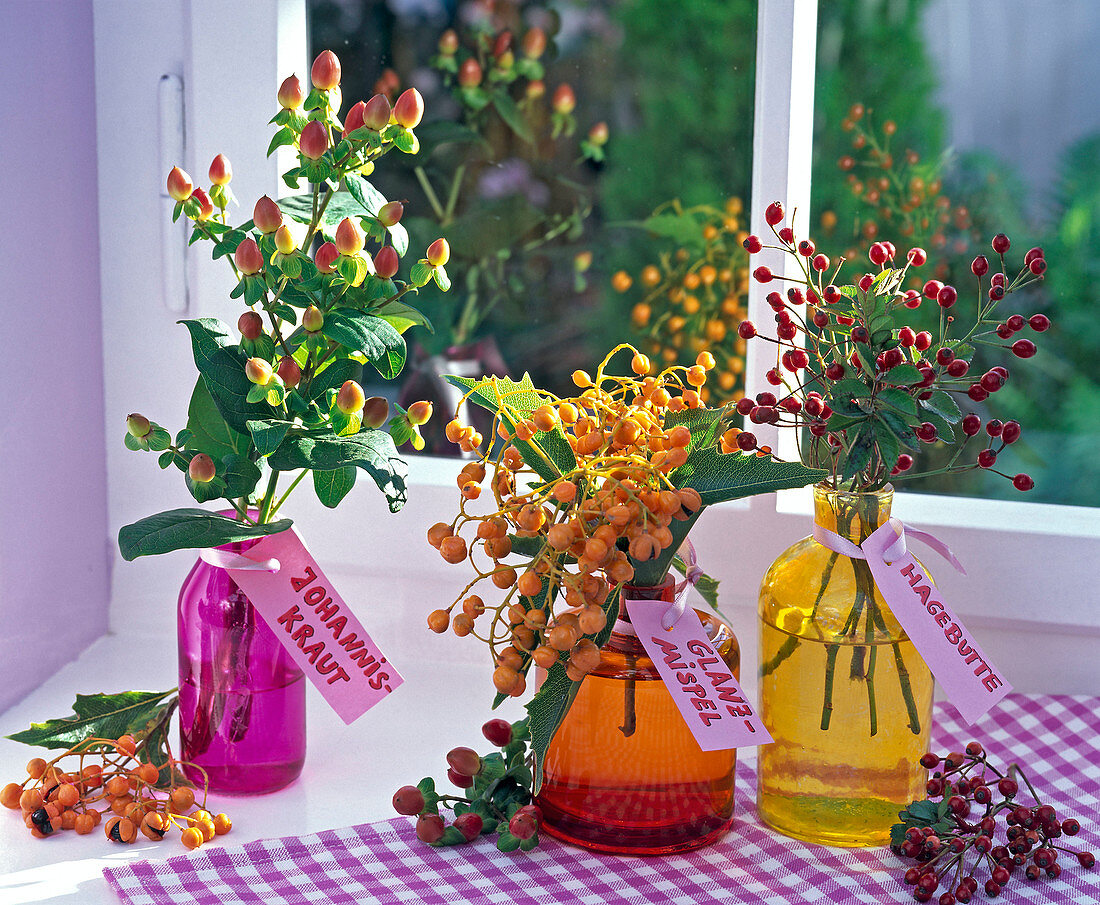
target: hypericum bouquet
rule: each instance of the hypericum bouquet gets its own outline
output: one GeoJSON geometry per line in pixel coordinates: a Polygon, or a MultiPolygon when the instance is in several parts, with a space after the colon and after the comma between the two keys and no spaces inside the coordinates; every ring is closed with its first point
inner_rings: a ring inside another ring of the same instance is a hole
{"type": "Polygon", "coordinates": [[[341,123],[340,62],[330,50],[322,52],[311,67],[312,89],[307,96],[293,74],[281,84],[269,154],[284,145],[297,147],[298,163],[282,175],[292,189],[307,181],[310,190],[275,202],[265,195],[255,203],[252,219],[234,228],[227,221],[232,169],[221,153],[210,164],[210,191],[195,187],[190,177],[177,167],[168,176],[168,190],[177,203],[174,217],[185,216],[195,224],[191,241],[210,240],[214,259],[225,258],[238,283],[230,295],[248,306],[238,321],[239,340],[222,322],[209,317],[183,321],[190,332],[199,377],[190,402],[187,426],[175,436],[139,413],[128,416],[127,448],[159,452],[159,466],[180,468],[190,492],[200,503],[223,497],[237,514],[235,519],[199,509],[178,509],[149,517],[121,529],[118,542],[124,558],[249,539],[288,529],[290,520],[273,521],[290,491],[309,473],[321,503],[334,508],[354,486],[358,468],[368,472],[396,512],[405,503],[405,467],[394,444],[419,440],[418,428],[432,413],[428,403],[417,403],[391,417],[383,397],[366,398],[360,382],[364,364],[370,364],[385,379],[395,378],[405,364],[404,330],[426,319],[401,299],[432,281],[446,290],[447,242],[434,241],[403,282],[395,280],[408,245],[401,202],[388,202],[366,179],[379,159],[394,149],[414,155],[424,103],[415,88],[402,93],[393,107],[382,94],[354,105],[341,123]],[[281,497],[277,490],[281,474],[299,472],[281,497]],[[372,256],[365,251],[368,241],[378,245],[372,256]],[[315,240],[325,240],[310,256],[315,240]]]}
{"type": "MultiPolygon", "coordinates": [[[[704,402],[715,405],[741,397],[745,342],[735,331],[745,314],[748,285],[748,260],[741,245],[746,235],[739,220],[742,209],[740,198],[729,198],[723,209],[702,205],[686,208],[677,200],[662,205],[638,225],[652,235],[659,250],[657,262],[645,265],[636,278],[641,290],[631,310],[632,325],[647,340],[646,351],[665,364],[690,363],[699,352],[708,351],[716,360],[716,371],[710,384],[699,391],[704,402]]],[[[612,276],[613,289],[626,294],[636,281],[623,270],[612,276]]]]}
{"type": "MultiPolygon", "coordinates": [[[[957,397],[981,403],[1005,384],[1010,372],[999,364],[978,375],[970,372],[978,346],[1007,350],[1025,360],[1037,352],[1032,338],[1012,338],[1026,327],[1039,334],[1051,326],[1046,315],[996,317],[997,308],[1005,296],[1042,278],[1046,265],[1041,247],[1027,251],[1021,271],[1008,276],[1004,257],[1011,243],[1003,233],[991,241],[999,266],[992,270],[985,254],[973,259],[976,312],[969,329],[956,324],[958,290],[931,278],[920,290],[903,288],[912,269],[925,265],[928,256],[921,247],[909,250],[902,265],[892,242],[875,242],[867,254],[878,271],[862,274],[854,285],[836,285],[842,260],[834,266],[809,237],[796,242],[793,226],[780,226],[785,216],[780,202],[768,206],[765,217],[779,244],[767,246],[787,253],[797,264],[802,277],[784,279],[762,265],[752,273],[761,284],[783,279],[794,284],[784,295],[772,291],[766,300],[775,313],[777,340],[759,334],[752,322],[744,321],[737,330],[744,339],[758,338],[777,345],[776,366],[767,372],[767,381],[777,388],[737,402],[737,410],[753,423],[797,426],[801,459],[809,466],[828,469],[833,488],[856,491],[876,491],[891,481],[980,468],[1008,477],[1019,491],[1029,491],[1035,484],[1026,472],[1010,476],[994,468],[999,454],[1022,435],[1019,422],[991,419],[984,425],[988,440],[969,460],[959,461],[983,428],[979,414],[963,414],[957,397]],[[918,331],[903,322],[904,311],[918,308],[926,298],[940,307],[938,331],[918,331]],[[947,464],[919,473],[910,470],[921,446],[942,443],[952,452],[947,464]]],[[[739,449],[754,450],[757,444],[754,434],[745,431],[736,438],[739,449]]],[[[757,236],[749,236],[743,244],[751,254],[765,247],[757,236]]]]}

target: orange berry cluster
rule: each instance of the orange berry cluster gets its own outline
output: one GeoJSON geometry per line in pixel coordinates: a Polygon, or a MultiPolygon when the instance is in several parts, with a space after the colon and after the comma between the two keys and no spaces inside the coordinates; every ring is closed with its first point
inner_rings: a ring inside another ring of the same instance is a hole
{"type": "Polygon", "coordinates": [[[88,738],[49,761],[37,756],[27,763],[28,778],[21,783],[10,782],[0,790],[0,805],[22,812],[25,823],[35,838],[45,838],[61,830],[73,830],[80,835],[88,834],[103,821],[106,838],[117,843],[134,843],[139,832],[152,841],[161,841],[174,826],[181,831],[181,842],[190,850],[230,831],[233,823],[225,813],[213,815],[204,808],[195,810],[195,789],[180,782],[177,761],[169,760],[171,780],[167,789],[160,786],[161,767],[136,759],[137,742],[130,734],[116,740],[88,738]],[[75,769],[64,771],[59,763],[67,758],[78,758],[75,769]]]}
{"type": "Polygon", "coordinates": [[[432,612],[427,620],[432,631],[474,636],[488,644],[496,666],[492,681],[500,693],[518,696],[526,689],[524,674],[532,662],[547,670],[564,657],[567,674],[576,681],[599,666],[600,652],[594,638],[606,627],[609,592],[635,578],[635,563],[653,560],[674,542],[670,523],[688,518],[703,505],[699,494],[691,488],[676,489],[667,476],[686,461],[692,432],[682,423],[666,423],[669,415],[704,406],[701,393],[715,362],[709,352],[701,352],[694,366],[671,366],[652,376],[649,357],[622,343],[603,360],[594,377],[577,370],[572,379],[581,392],[569,399],[538,391],[542,403],[527,414],[513,406],[497,378],[486,379],[498,398],[494,427],[503,443],[482,453],[482,438],[456,418],[447,425],[448,438],[479,457],[465,465],[459,474],[460,512],[452,522],[434,524],[427,538],[448,563],[471,562],[476,575],[450,607],[432,612]],[[571,447],[576,466],[547,481],[524,458],[545,455],[534,437],[548,433],[571,447]],[[467,506],[479,497],[490,465],[495,510],[483,515],[467,512],[467,506]],[[632,352],[632,376],[614,376],[603,373],[611,358],[623,348],[632,352]],[[469,591],[485,578],[507,594],[495,607],[469,591]],[[504,562],[513,553],[527,560],[519,567],[504,562]]]}
{"type": "Polygon", "coordinates": [[[625,294],[638,284],[640,295],[631,312],[633,326],[645,339],[648,353],[666,364],[687,364],[701,351],[709,351],[719,365],[712,384],[700,391],[704,402],[718,404],[742,398],[745,344],[735,330],[745,316],[749,281],[748,260],[742,244],[747,234],[741,227],[742,202],[737,198],[729,198],[723,211],[710,207],[681,209],[676,201],[668,211],[656,210],[652,219],[662,219],[675,215],[696,225],[688,232],[700,231],[700,243],[686,241],[662,251],[656,264],[647,264],[635,278],[620,270],[612,276],[612,287],[625,294]]]}
{"type": "MultiPolygon", "coordinates": [[[[861,200],[867,209],[853,225],[853,239],[874,240],[883,228],[898,233],[913,242],[926,242],[938,250],[947,247],[951,231],[958,233],[955,251],[961,254],[968,249],[967,234],[973,225],[970,213],[964,205],[952,206],[951,200],[942,191],[942,161],[924,161],[916,151],[908,148],[903,154],[891,152],[891,139],[897,132],[897,123],[887,119],[878,131],[870,126],[868,112],[862,103],[852,105],[842,125],[845,131],[853,132],[852,153],[842,156],[838,162],[839,169],[848,174],[847,179],[852,194],[861,200]]],[[[837,226],[835,213],[828,211],[822,217],[822,225],[828,233],[837,226]]],[[[847,259],[856,259],[860,253],[854,246],[844,254],[847,259]]],[[[947,271],[943,272],[935,275],[942,279],[947,271]]]]}

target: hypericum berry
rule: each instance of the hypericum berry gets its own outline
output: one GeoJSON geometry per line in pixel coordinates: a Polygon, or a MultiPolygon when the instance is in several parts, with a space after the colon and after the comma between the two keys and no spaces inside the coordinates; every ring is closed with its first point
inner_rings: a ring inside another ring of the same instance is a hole
{"type": "Polygon", "coordinates": [[[260,386],[267,386],[271,381],[273,374],[272,365],[263,358],[253,357],[248,359],[245,365],[245,372],[246,376],[251,383],[260,386]]]}
{"type": "Polygon", "coordinates": [[[545,31],[539,27],[532,27],[524,35],[521,41],[521,50],[524,56],[530,59],[537,59],[541,57],[545,51],[547,44],[547,39],[545,31]]]}
{"type": "Polygon", "coordinates": [[[390,279],[398,272],[400,263],[398,254],[392,246],[387,245],[382,247],[374,257],[374,264],[376,275],[384,279],[390,279]]]}
{"type": "Polygon", "coordinates": [[[445,238],[438,238],[429,245],[426,251],[425,256],[429,264],[433,266],[443,266],[448,262],[450,255],[450,251],[449,244],[445,238]]]}
{"type": "Polygon", "coordinates": [[[482,760],[475,750],[465,747],[457,747],[448,752],[446,757],[448,764],[455,772],[472,778],[480,773],[482,766],[482,760]]]}
{"type": "Polygon", "coordinates": [[[365,402],[365,395],[361,386],[355,381],[349,379],[343,383],[336,396],[336,406],[343,413],[349,415],[357,413],[363,409],[365,402]]]}
{"type": "Polygon", "coordinates": [[[773,274],[769,267],[762,265],[753,270],[753,276],[759,283],[769,283],[773,278],[773,274]]]}
{"type": "Polygon", "coordinates": [[[357,221],[349,217],[345,217],[338,225],[335,236],[335,245],[339,254],[346,256],[354,256],[359,254],[365,246],[366,238],[365,233],[357,221]]]}
{"type": "Polygon", "coordinates": [[[260,232],[266,235],[275,232],[283,223],[283,217],[278,204],[265,194],[256,202],[253,212],[253,223],[260,232]]]}
{"type": "Polygon", "coordinates": [[[299,140],[299,149],[302,156],[310,160],[319,160],[328,149],[329,138],[327,130],[323,123],[317,120],[312,120],[304,127],[299,140]]]}
{"type": "Polygon", "coordinates": [[[302,320],[302,326],[305,331],[310,334],[315,334],[321,331],[324,325],[324,315],[320,308],[315,305],[311,305],[303,311],[302,320]]]}
{"type": "Polygon", "coordinates": [[[508,827],[508,831],[517,838],[524,840],[531,838],[537,833],[538,829],[539,821],[533,813],[521,810],[516,812],[509,822],[508,827]]]}
{"type": "Polygon", "coordinates": [[[502,719],[497,718],[487,721],[482,727],[482,733],[489,742],[498,747],[504,747],[512,741],[513,733],[511,724],[502,719]]]}
{"type": "Polygon", "coordinates": [[[774,226],[783,220],[784,214],[782,203],[776,200],[767,206],[765,213],[765,220],[769,225],[774,226]]]}
{"type": "Polygon", "coordinates": [[[237,248],[234,254],[234,263],[240,273],[247,276],[258,273],[264,268],[264,256],[253,238],[249,237],[243,240],[237,248]]]}
{"type": "Polygon", "coordinates": [[[459,86],[463,88],[473,88],[479,86],[483,77],[483,70],[476,58],[470,56],[460,65],[457,78],[459,86]]]}
{"type": "Polygon", "coordinates": [[[330,274],[335,272],[335,264],[340,254],[335,244],[331,242],[325,242],[317,250],[314,260],[319,272],[326,274],[330,274]]]}
{"type": "Polygon", "coordinates": [[[1013,343],[1011,347],[1012,352],[1018,357],[1024,359],[1032,357],[1036,354],[1037,349],[1035,343],[1027,339],[1020,339],[1013,343]]]}
{"type": "Polygon", "coordinates": [[[749,254],[754,254],[760,252],[763,246],[761,241],[756,235],[749,235],[743,240],[742,244],[749,254]]]}
{"type": "Polygon", "coordinates": [[[385,397],[373,396],[365,400],[361,415],[363,426],[372,429],[379,429],[385,424],[389,416],[389,405],[385,397]]]}
{"type": "Polygon", "coordinates": [[[424,807],[425,801],[423,794],[417,786],[407,785],[400,788],[393,796],[392,803],[396,812],[406,816],[414,816],[419,814],[424,807]]]}
{"type": "Polygon", "coordinates": [[[191,177],[183,170],[177,166],[172,168],[167,179],[167,190],[170,196],[177,202],[182,202],[191,197],[194,187],[191,177]]]}
{"type": "Polygon", "coordinates": [[[330,50],[324,50],[315,59],[311,68],[311,82],[316,88],[327,91],[337,87],[340,83],[341,77],[341,65],[336,55],[330,50]]]}
{"type": "Polygon", "coordinates": [[[410,87],[399,96],[393,108],[393,117],[397,123],[407,129],[413,129],[421,122],[424,112],[424,100],[419,91],[414,87],[410,87]]]}
{"type": "Polygon", "coordinates": [[[216,468],[214,463],[210,456],[204,453],[198,453],[191,460],[188,467],[188,474],[193,482],[203,484],[208,483],[213,480],[216,475],[216,468]]]}
{"type": "Polygon", "coordinates": [[[445,830],[444,820],[438,815],[434,814],[424,814],[419,817],[416,823],[415,829],[417,837],[423,842],[430,844],[438,841],[442,837],[445,830]]]}
{"type": "Polygon", "coordinates": [[[908,454],[900,454],[897,459],[895,467],[899,473],[909,470],[912,466],[914,462],[913,457],[908,454]]]}
{"type": "Polygon", "coordinates": [[[473,812],[468,812],[461,815],[456,818],[453,825],[463,836],[467,842],[471,842],[481,834],[484,824],[482,817],[473,812]]]}
{"type": "Polygon", "coordinates": [[[1095,865],[1096,859],[1093,853],[1085,851],[1077,853],[1078,862],[1086,869],[1092,869],[1095,865]]]}
{"type": "Polygon", "coordinates": [[[301,106],[304,101],[305,97],[300,81],[297,76],[292,74],[282,82],[278,91],[277,98],[280,105],[283,109],[296,109],[301,106]]]}
{"type": "Polygon", "coordinates": [[[376,132],[380,132],[389,124],[391,116],[391,107],[388,98],[383,94],[377,94],[365,103],[362,113],[362,126],[376,132]]]}
{"type": "Polygon", "coordinates": [[[343,135],[345,138],[351,134],[364,126],[364,117],[366,105],[364,101],[359,101],[350,109],[344,119],[343,135]]]}
{"type": "Polygon", "coordinates": [[[992,247],[994,251],[1000,255],[1002,255],[1009,250],[1011,244],[1009,239],[1005,234],[1001,233],[996,235],[992,240],[992,247]]]}
{"type": "Polygon", "coordinates": [[[242,314],[238,320],[238,330],[243,338],[249,340],[256,340],[263,333],[263,321],[261,315],[254,311],[247,311],[242,314]]]}
{"type": "Polygon", "coordinates": [[[560,114],[569,114],[575,109],[576,103],[576,99],[575,94],[571,86],[567,83],[561,83],[554,92],[551,101],[551,105],[554,111],[560,114]]]}
{"type": "Polygon", "coordinates": [[[289,255],[296,251],[298,246],[298,239],[288,225],[284,224],[276,230],[274,237],[276,248],[281,255],[289,255]]]}

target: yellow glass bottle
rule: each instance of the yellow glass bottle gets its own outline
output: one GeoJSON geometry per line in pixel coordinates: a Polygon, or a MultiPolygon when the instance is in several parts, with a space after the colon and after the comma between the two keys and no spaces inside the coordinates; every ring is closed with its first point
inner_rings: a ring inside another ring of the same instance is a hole
{"type": "MultiPolygon", "coordinates": [[[[762,718],[775,743],[759,748],[758,809],[763,822],[786,835],[817,843],[842,846],[885,845],[900,808],[924,795],[927,774],[917,761],[928,749],[933,695],[932,674],[881,597],[865,562],[834,553],[808,536],[785,551],[768,570],[760,589],[760,705],[762,718]]],[[[815,522],[858,544],[889,519],[893,488],[873,493],[838,492],[821,485],[814,488],[815,522]]]]}
{"type": "MultiPolygon", "coordinates": [[[[736,749],[702,752],[654,665],[637,638],[625,613],[621,613],[608,642],[601,651],[601,665],[585,678],[546,755],[543,786],[536,800],[544,815],[543,830],[559,839],[601,852],[650,855],[687,851],[712,843],[726,834],[733,820],[736,749]]],[[[730,626],[713,614],[696,610],[713,645],[735,678],[739,677],[740,649],[730,626]]],[[[629,588],[633,597],[672,600],[672,583],[662,588],[629,588]]]]}

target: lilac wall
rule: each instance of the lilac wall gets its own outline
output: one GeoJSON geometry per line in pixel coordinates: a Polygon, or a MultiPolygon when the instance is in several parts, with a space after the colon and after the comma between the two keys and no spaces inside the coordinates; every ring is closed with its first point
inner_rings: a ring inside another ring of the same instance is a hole
{"type": "Polygon", "coordinates": [[[108,602],[108,551],[99,257],[92,0],[5,0],[0,5],[0,81],[7,93],[0,135],[0,331],[4,359],[3,412],[0,422],[0,711],[19,699],[106,630],[108,602]]]}

